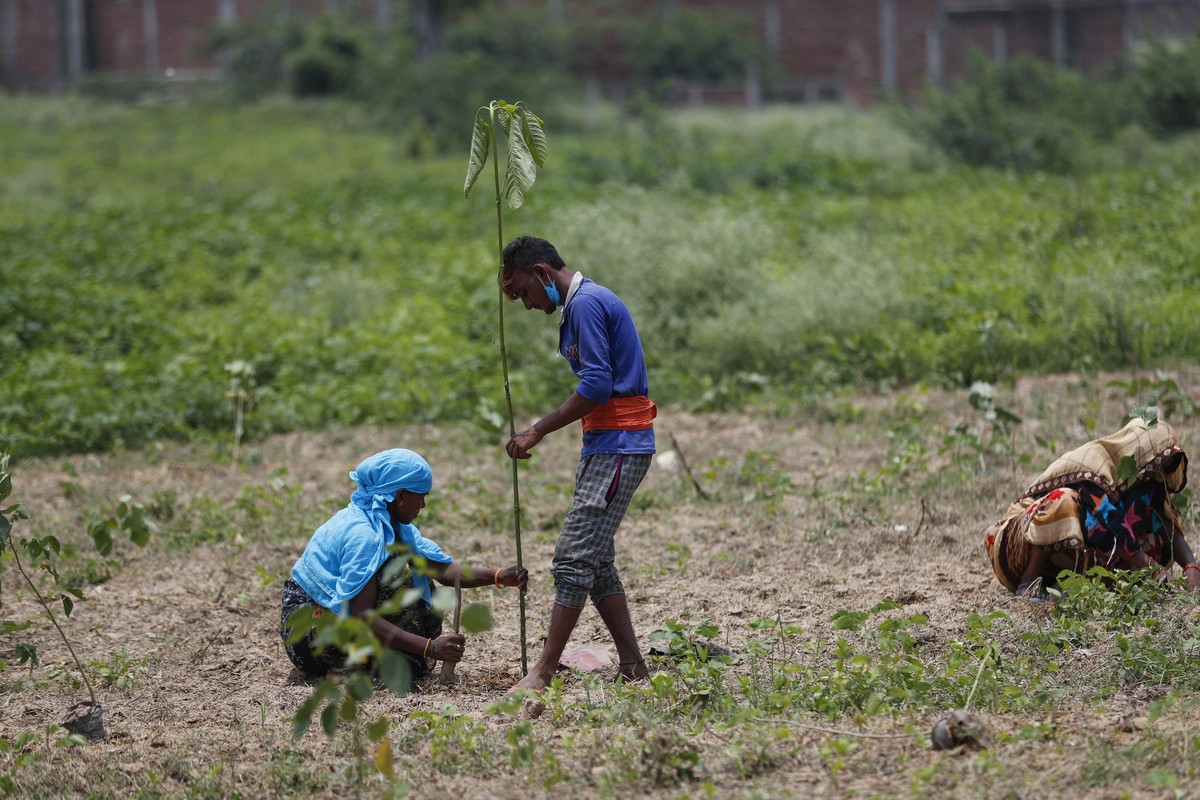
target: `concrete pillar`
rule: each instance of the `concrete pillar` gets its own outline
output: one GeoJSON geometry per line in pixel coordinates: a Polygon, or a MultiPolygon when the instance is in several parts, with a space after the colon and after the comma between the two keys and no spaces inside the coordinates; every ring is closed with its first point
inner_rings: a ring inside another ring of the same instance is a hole
{"type": "Polygon", "coordinates": [[[778,61],[781,50],[782,34],[780,0],[764,0],[763,14],[764,24],[763,36],[768,63],[772,64],[778,61]]]}
{"type": "Polygon", "coordinates": [[[375,0],[374,7],[374,23],[376,28],[383,31],[390,31],[394,23],[393,5],[392,0],[375,0]]]}
{"type": "Polygon", "coordinates": [[[219,0],[218,11],[218,21],[224,24],[228,24],[236,22],[237,16],[236,0],[219,0]]]}
{"type": "Polygon", "coordinates": [[[882,85],[892,91],[898,87],[898,61],[897,12],[895,0],[879,0],[880,52],[880,77],[882,85]]]}
{"type": "Polygon", "coordinates": [[[1132,50],[1136,38],[1137,20],[1137,3],[1128,0],[1124,3],[1123,16],[1123,26],[1122,35],[1124,55],[1129,55],[1132,50]]]}
{"type": "Polygon", "coordinates": [[[68,82],[76,80],[84,74],[85,68],[85,25],[83,0],[67,0],[64,7],[65,13],[65,73],[68,82]]]}
{"type": "Polygon", "coordinates": [[[935,87],[942,87],[944,80],[944,60],[942,28],[936,24],[926,29],[926,78],[928,83],[935,87]]]}
{"type": "Polygon", "coordinates": [[[1004,64],[1007,60],[1007,28],[1004,20],[1002,19],[995,22],[992,27],[993,49],[993,58],[997,64],[1004,64]]]}
{"type": "Polygon", "coordinates": [[[154,78],[159,76],[159,37],[156,0],[142,0],[142,14],[143,36],[145,55],[145,67],[147,74],[154,78]]]}
{"type": "Polygon", "coordinates": [[[745,74],[745,85],[744,90],[746,107],[751,110],[758,110],[762,108],[762,97],[761,74],[759,70],[754,67],[749,67],[745,74]]]}
{"type": "Polygon", "coordinates": [[[1051,38],[1052,62],[1055,67],[1061,69],[1067,67],[1066,11],[1060,1],[1053,4],[1051,15],[1051,38]]]}
{"type": "Polygon", "coordinates": [[[11,85],[16,85],[19,60],[19,40],[20,18],[18,0],[5,0],[4,9],[4,36],[2,45],[4,60],[3,69],[5,82],[11,85]]]}

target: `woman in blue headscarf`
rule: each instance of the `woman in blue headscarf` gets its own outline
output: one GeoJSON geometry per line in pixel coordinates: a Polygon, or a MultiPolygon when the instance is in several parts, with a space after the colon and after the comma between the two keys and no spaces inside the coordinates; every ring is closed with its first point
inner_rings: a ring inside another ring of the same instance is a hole
{"type": "Polygon", "coordinates": [[[501,570],[463,569],[413,525],[432,487],[432,472],[424,458],[409,449],[390,449],[368,457],[348,476],[359,485],[347,505],[316,530],[284,585],[281,632],[289,658],[305,674],[315,677],[341,671],[346,655],[334,647],[315,647],[316,628],[296,642],[288,642],[292,631],[288,618],[300,608],[309,607],[315,617],[327,611],[358,616],[367,621],[382,643],[408,658],[416,678],[430,671],[430,660],[457,662],[463,658],[466,638],[460,634],[442,635],[442,621],[430,608],[430,575],[446,585],[513,587],[526,591],[527,570],[513,566],[501,570]],[[381,615],[374,610],[411,587],[421,596],[397,612],[381,615]]]}

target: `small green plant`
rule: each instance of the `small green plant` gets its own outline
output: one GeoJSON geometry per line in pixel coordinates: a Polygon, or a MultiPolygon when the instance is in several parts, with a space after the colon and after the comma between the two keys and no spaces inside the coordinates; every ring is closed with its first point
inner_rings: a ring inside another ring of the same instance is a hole
{"type": "Polygon", "coordinates": [[[1122,424],[1129,422],[1132,418],[1138,417],[1149,420],[1160,418],[1177,422],[1183,422],[1195,414],[1197,410],[1196,402],[1172,379],[1158,371],[1153,378],[1145,377],[1135,377],[1127,381],[1113,380],[1109,382],[1109,386],[1125,390],[1126,396],[1137,403],[1124,418],[1122,424]]]}
{"type": "Polygon", "coordinates": [[[253,398],[256,384],[254,364],[239,359],[225,364],[225,370],[229,377],[229,388],[226,393],[226,397],[234,402],[234,417],[232,461],[236,464],[239,460],[241,442],[244,434],[245,413],[253,398]]]}
{"type": "MultiPolygon", "coordinates": [[[[62,640],[89,695],[90,705],[79,704],[73,711],[83,710],[73,722],[92,739],[104,738],[101,707],[85,666],[76,653],[52,606],[54,602],[61,604],[63,616],[69,619],[76,603],[86,598],[81,588],[68,582],[61,575],[60,564],[64,549],[58,538],[52,535],[40,537],[14,537],[13,532],[15,524],[31,517],[23,504],[2,505],[12,493],[9,453],[0,452],[0,554],[6,545],[11,552],[15,567],[33,594],[37,603],[62,640]]],[[[112,547],[111,531],[126,531],[137,546],[145,546],[154,527],[144,518],[144,509],[127,494],[119,500],[115,512],[88,527],[96,547],[103,555],[109,555],[112,547]]],[[[32,671],[40,659],[33,644],[17,643],[14,652],[18,665],[27,663],[32,671]]],[[[0,634],[14,634],[29,628],[33,620],[16,621],[4,620],[0,634]]]]}

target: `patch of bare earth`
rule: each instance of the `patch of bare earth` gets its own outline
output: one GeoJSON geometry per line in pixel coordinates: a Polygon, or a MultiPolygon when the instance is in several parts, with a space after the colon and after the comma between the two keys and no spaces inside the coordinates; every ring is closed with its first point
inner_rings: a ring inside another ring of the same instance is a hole
{"type": "MultiPolygon", "coordinates": [[[[333,797],[353,791],[347,737],[328,740],[316,728],[297,744],[290,739],[291,715],[312,692],[283,654],[279,633],[279,587],[311,531],[346,500],[353,487],[346,474],[363,457],[384,447],[407,446],[422,452],[434,466],[436,485],[418,526],[460,560],[487,567],[513,563],[509,466],[497,442],[466,428],[350,429],[282,436],[250,445],[241,466],[211,448],[168,444],[139,451],[15,463],[14,499],[29,506],[32,532],[54,532],[86,552],[85,515],[127,493],[146,503],[168,489],[178,510],[206,499],[228,509],[251,487],[270,495],[272,480],[297,488],[270,514],[279,524],[208,532],[201,542],[178,542],[160,533],[144,551],[119,541],[110,578],[90,588],[66,627],[81,658],[111,665],[114,653],[128,656],[130,687],[100,686],[108,738],[99,744],[49,753],[39,770],[18,773],[29,796],[175,795],[333,797]]],[[[1024,417],[1012,449],[1033,455],[1029,463],[992,457],[987,471],[934,490],[866,494],[860,487],[887,471],[900,446],[893,433],[908,422],[924,452],[923,475],[952,466],[941,439],[957,422],[979,423],[963,392],[906,391],[775,412],[691,415],[666,409],[657,422],[660,455],[618,537],[618,561],[643,649],[670,618],[692,629],[704,620],[720,626],[719,643],[736,651],[756,635],[749,623],[765,616],[805,628],[776,658],[821,658],[805,646],[831,638],[830,620],[838,610],[867,610],[886,597],[931,620],[923,635],[943,645],[964,637],[968,614],[1006,610],[1020,630],[1037,630],[1039,612],[1011,599],[997,584],[980,550],[982,531],[1053,457],[1033,437],[1053,438],[1062,451],[1088,438],[1084,418],[1094,418],[1098,434],[1116,428],[1131,402],[1102,377],[1055,376],[1000,387],[1002,403],[1024,417]]],[[[886,716],[773,725],[758,751],[725,730],[679,727],[702,761],[691,774],[656,776],[651,763],[669,763],[671,740],[656,754],[653,736],[628,757],[636,776],[619,782],[612,763],[563,763],[566,784],[531,785],[525,772],[498,762],[486,776],[465,768],[443,775],[416,711],[441,711],[448,704],[492,731],[509,731],[518,721],[487,711],[521,673],[516,594],[480,589],[464,595],[490,603],[496,628],[472,638],[455,687],[429,681],[407,697],[379,691],[365,707],[365,716],[387,715],[412,796],[522,797],[643,795],[673,797],[701,794],[707,782],[722,796],[850,796],[1015,797],[1065,794],[1081,798],[1160,795],[1138,780],[1083,786],[1087,757],[1099,740],[1117,748],[1140,742],[1145,696],[1119,696],[1102,709],[1083,708],[1055,718],[984,714],[996,740],[991,754],[934,752],[905,730],[927,734],[935,719],[886,716]],[[1053,722],[1053,742],[1017,741],[1016,732],[1034,722],[1053,722]],[[830,742],[852,742],[839,767],[830,742]]],[[[578,456],[577,429],[549,437],[521,470],[525,561],[533,576],[528,602],[529,658],[536,658],[553,599],[548,569],[578,456]]],[[[41,667],[0,671],[0,737],[10,739],[58,720],[85,692],[51,676],[67,657],[51,628],[40,622],[27,635],[42,655],[41,667]]],[[[534,720],[535,737],[548,752],[579,752],[562,744],[586,732],[567,715],[534,720]]],[[[8,558],[1,579],[5,619],[33,618],[35,609],[8,558]]],[[[566,702],[603,702],[606,686],[563,672],[566,702]]],[[[611,645],[596,613],[586,610],[572,643],[611,645]]],[[[1156,723],[1191,739],[1197,723],[1171,713],[1156,723]]],[[[1195,419],[1178,424],[1186,446],[1200,439],[1195,419]]],[[[1177,377],[1190,397],[1199,389],[1191,374],[1177,377]]],[[[363,794],[377,796],[383,785],[373,778],[363,794]]],[[[731,681],[749,674],[743,665],[731,669],[731,681]]]]}

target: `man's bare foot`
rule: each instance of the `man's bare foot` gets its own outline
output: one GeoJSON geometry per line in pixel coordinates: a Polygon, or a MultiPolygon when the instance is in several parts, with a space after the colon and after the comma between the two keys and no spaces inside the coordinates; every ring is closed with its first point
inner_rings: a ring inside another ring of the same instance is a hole
{"type": "Polygon", "coordinates": [[[512,695],[521,690],[529,690],[535,692],[540,692],[546,688],[550,683],[550,679],[537,671],[531,671],[508,690],[508,694],[512,695]]]}
{"type": "Polygon", "coordinates": [[[628,662],[620,662],[616,678],[617,681],[637,682],[649,679],[649,673],[644,659],[637,659],[639,660],[628,662]]]}

